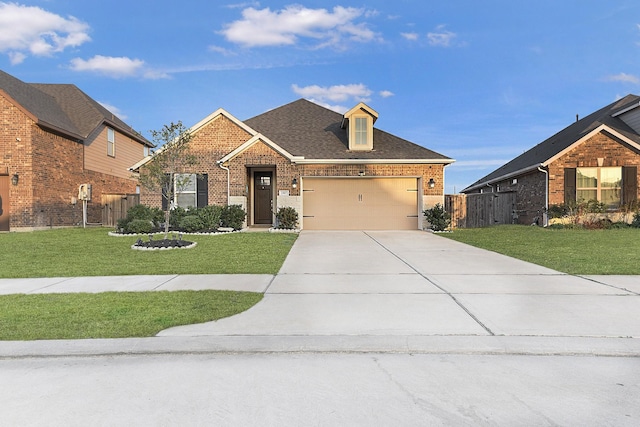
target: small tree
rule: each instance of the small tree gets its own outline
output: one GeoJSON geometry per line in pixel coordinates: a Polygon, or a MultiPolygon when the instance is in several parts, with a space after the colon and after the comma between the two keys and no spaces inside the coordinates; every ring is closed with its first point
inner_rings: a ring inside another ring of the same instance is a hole
{"type": "Polygon", "coordinates": [[[197,163],[197,157],[190,152],[190,144],[192,136],[179,120],[176,124],[172,122],[168,125],[164,125],[160,131],[151,130],[153,142],[160,147],[152,156],[152,160],[143,166],[140,171],[139,181],[142,186],[149,191],[162,192],[162,197],[166,198],[165,222],[164,239],[168,238],[170,222],[170,214],[175,194],[184,190],[190,183],[190,176],[189,169],[197,163]]]}

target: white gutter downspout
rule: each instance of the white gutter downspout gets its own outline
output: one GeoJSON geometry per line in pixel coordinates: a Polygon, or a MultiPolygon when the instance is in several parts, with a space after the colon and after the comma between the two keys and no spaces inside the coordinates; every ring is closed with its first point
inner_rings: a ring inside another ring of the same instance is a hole
{"type": "Polygon", "coordinates": [[[217,163],[219,167],[227,172],[227,205],[230,205],[230,169],[222,164],[223,163],[219,161],[215,162],[217,163]]]}
{"type": "Polygon", "coordinates": [[[548,171],[544,169],[539,166],[537,170],[545,174],[545,210],[543,213],[543,227],[547,227],[548,225],[548,211],[549,205],[548,207],[549,201],[549,175],[548,171]]]}

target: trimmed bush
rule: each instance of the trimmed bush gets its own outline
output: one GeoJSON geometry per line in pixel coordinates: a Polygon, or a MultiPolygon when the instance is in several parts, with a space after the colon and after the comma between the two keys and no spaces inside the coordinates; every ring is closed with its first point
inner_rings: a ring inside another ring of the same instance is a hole
{"type": "Polygon", "coordinates": [[[451,220],[451,215],[445,211],[443,206],[438,203],[432,208],[424,211],[425,219],[430,223],[430,228],[434,231],[444,231],[450,226],[451,220]]]}
{"type": "Polygon", "coordinates": [[[184,208],[180,207],[176,207],[170,211],[170,217],[169,221],[170,227],[175,228],[179,228],[182,220],[187,214],[187,212],[184,208]]]}
{"type": "Polygon", "coordinates": [[[203,230],[215,230],[220,227],[221,216],[223,209],[221,206],[214,205],[210,205],[200,208],[198,208],[195,213],[199,218],[202,223],[203,230]]]}
{"type": "Polygon", "coordinates": [[[125,232],[130,233],[143,234],[150,233],[154,228],[153,224],[150,220],[140,219],[135,219],[128,222],[125,232]]]}
{"type": "Polygon", "coordinates": [[[284,229],[295,229],[298,224],[298,212],[292,207],[281,207],[276,214],[277,224],[277,228],[284,229]]]}
{"type": "MultiPolygon", "coordinates": [[[[141,220],[150,222],[152,227],[159,227],[159,225],[164,219],[164,214],[162,210],[158,208],[151,208],[142,204],[131,207],[127,212],[127,217],[117,221],[117,230],[122,230],[127,233],[134,233],[129,228],[130,223],[135,220],[141,220]]],[[[134,228],[139,228],[141,225],[135,225],[134,228]]]]}
{"type": "Polygon", "coordinates": [[[636,228],[640,228],[640,212],[636,212],[630,225],[632,227],[636,228]]]}
{"type": "Polygon", "coordinates": [[[204,228],[202,221],[198,215],[185,215],[181,220],[179,225],[180,229],[181,229],[187,232],[195,232],[202,231],[204,228]]]}
{"type": "Polygon", "coordinates": [[[244,221],[246,214],[241,205],[228,205],[223,208],[221,214],[221,227],[227,227],[232,228],[236,230],[242,229],[244,221]]]}

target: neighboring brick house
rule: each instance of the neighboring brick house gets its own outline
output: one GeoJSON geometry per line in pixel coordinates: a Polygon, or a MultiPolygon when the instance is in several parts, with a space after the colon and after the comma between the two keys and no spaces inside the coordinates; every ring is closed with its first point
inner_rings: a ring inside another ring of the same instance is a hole
{"type": "Polygon", "coordinates": [[[70,84],[28,84],[0,70],[0,231],[23,230],[76,225],[83,222],[83,204],[78,199],[81,184],[91,184],[91,200],[87,204],[87,222],[96,223],[101,221],[102,195],[109,193],[136,193],[137,182],[127,167],[146,156],[151,143],[75,86],[70,84]]]}
{"type": "Polygon", "coordinates": [[[638,203],[638,167],[640,163],[640,96],[628,95],[623,98],[579,120],[461,191],[467,195],[490,192],[496,195],[511,192],[515,194],[514,217],[518,223],[529,224],[536,222],[546,225],[546,211],[550,205],[571,204],[593,200],[605,203],[612,211],[625,206],[632,207],[638,203]]]}
{"type": "MultiPolygon", "coordinates": [[[[178,205],[195,204],[199,206],[210,204],[240,204],[247,211],[247,226],[275,226],[275,214],[280,207],[294,207],[299,213],[301,227],[307,229],[421,229],[423,220],[423,209],[443,202],[444,169],[452,159],[373,127],[379,114],[362,102],[343,115],[306,100],[301,99],[242,122],[221,108],[191,128],[193,153],[197,154],[200,163],[194,169],[193,185],[187,194],[177,194],[178,205]]],[[[161,206],[161,195],[142,190],[141,202],[153,206],[161,206]]],[[[153,158],[149,157],[131,168],[136,171],[153,158]]]]}

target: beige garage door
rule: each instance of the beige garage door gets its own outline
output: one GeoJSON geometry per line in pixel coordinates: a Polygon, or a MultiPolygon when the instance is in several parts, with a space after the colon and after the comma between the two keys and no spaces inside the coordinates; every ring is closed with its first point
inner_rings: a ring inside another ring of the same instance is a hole
{"type": "Polygon", "coordinates": [[[303,228],[311,230],[373,230],[418,229],[418,178],[303,178],[303,228]]]}

